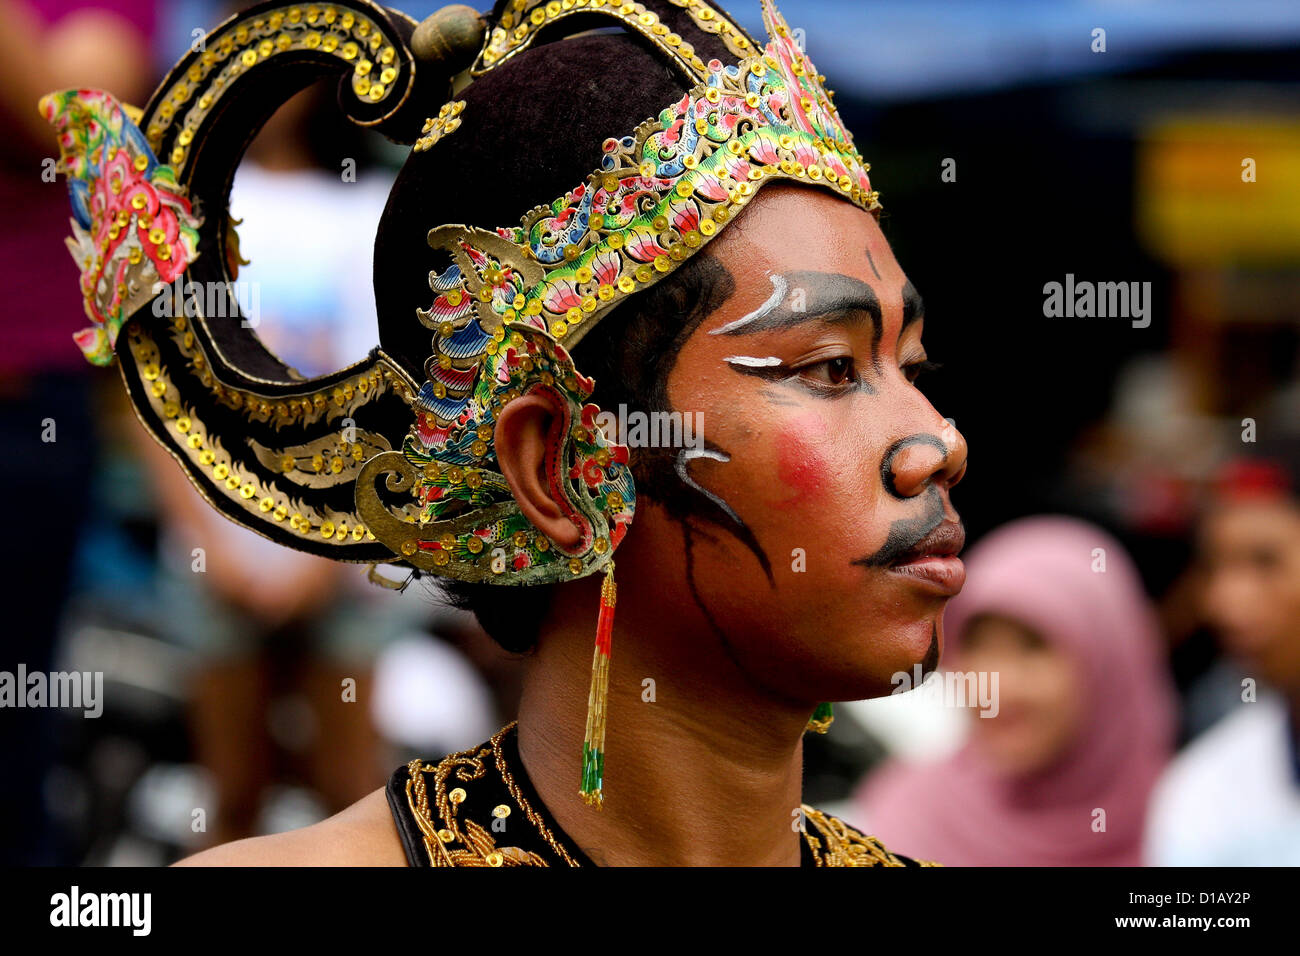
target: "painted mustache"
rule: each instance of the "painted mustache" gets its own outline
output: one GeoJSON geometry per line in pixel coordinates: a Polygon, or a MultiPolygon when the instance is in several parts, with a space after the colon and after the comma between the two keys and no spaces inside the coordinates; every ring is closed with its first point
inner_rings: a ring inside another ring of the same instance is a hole
{"type": "Polygon", "coordinates": [[[943,557],[956,556],[965,544],[965,534],[963,525],[958,521],[946,521],[910,548],[908,548],[895,558],[887,562],[891,564],[902,564],[929,556],[938,556],[943,557]]]}
{"type": "Polygon", "coordinates": [[[956,555],[965,544],[965,532],[961,521],[945,521],[942,495],[937,487],[932,485],[925,494],[926,510],[922,515],[893,522],[881,548],[872,555],[855,559],[850,564],[874,568],[889,567],[915,560],[926,555],[956,555]]]}

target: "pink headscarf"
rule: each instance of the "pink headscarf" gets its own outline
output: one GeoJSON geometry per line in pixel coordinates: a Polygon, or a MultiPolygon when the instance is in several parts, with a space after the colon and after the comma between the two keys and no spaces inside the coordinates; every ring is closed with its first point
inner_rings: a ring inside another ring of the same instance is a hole
{"type": "Polygon", "coordinates": [[[1172,748],[1176,705],[1156,620],[1131,559],[1116,539],[1090,524],[1064,517],[1034,517],[1013,522],[990,535],[970,552],[966,588],[946,609],[945,635],[959,655],[966,626],[976,614],[994,612],[1019,621],[1074,657],[1083,676],[1081,732],[1052,765],[1029,776],[1007,777],[986,764],[969,743],[947,760],[924,765],[890,762],[867,780],[858,797],[863,819],[872,834],[900,852],[953,865],[1138,865],[1148,795],[1172,748]],[[1093,832],[1094,808],[1105,809],[1106,832],[1093,832]],[[1105,550],[1105,572],[1093,571],[1095,547],[1105,550]]]}

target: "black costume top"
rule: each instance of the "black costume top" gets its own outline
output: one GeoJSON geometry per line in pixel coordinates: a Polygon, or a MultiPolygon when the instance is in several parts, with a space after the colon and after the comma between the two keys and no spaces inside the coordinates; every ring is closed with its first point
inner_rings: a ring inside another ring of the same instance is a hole
{"type": "MultiPolygon", "coordinates": [[[[386,787],[387,797],[410,866],[591,866],[595,865],[546,813],[544,805],[528,779],[519,756],[516,723],[511,723],[483,744],[446,757],[435,763],[416,759],[395,771],[386,787]]],[[[802,866],[939,866],[888,851],[880,842],[855,830],[838,819],[804,805],[805,830],[801,844],[802,866]]]]}

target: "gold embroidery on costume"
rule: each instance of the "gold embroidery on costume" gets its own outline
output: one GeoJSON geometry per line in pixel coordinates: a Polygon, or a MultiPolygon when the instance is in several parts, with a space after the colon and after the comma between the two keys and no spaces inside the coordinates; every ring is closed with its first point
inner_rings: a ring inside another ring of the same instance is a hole
{"type": "Polygon", "coordinates": [[[435,766],[416,759],[408,764],[409,779],[406,788],[408,804],[423,835],[425,848],[432,866],[548,866],[541,856],[512,846],[498,848],[490,833],[474,820],[465,820],[463,826],[457,818],[457,808],[466,798],[464,788],[457,788],[447,794],[446,781],[454,769],[459,780],[469,782],[481,778],[485,772],[484,759],[493,752],[488,748],[473,748],[447,757],[435,766]],[[425,773],[433,773],[435,782],[434,801],[441,827],[436,824],[430,809],[425,773]]]}
{"type": "MultiPolygon", "coordinates": [[[[517,721],[509,724],[490,739],[497,768],[501,775],[511,797],[524,813],[526,817],[537,829],[542,837],[561,858],[572,867],[580,866],[555,838],[539,814],[537,814],[520,791],[510,772],[500,745],[501,739],[516,725],[517,721]]],[[[507,814],[497,814],[503,816],[509,814],[509,808],[503,805],[497,809],[505,809],[507,814]]]]}
{"type": "MultiPolygon", "coordinates": [[[[900,867],[907,866],[874,838],[863,834],[839,820],[807,805],[802,805],[806,820],[812,823],[821,837],[815,836],[805,830],[804,836],[816,859],[818,866],[879,866],[900,867]]],[[[918,861],[927,866],[936,866],[941,864],[918,861]]]]}
{"type": "Polygon", "coordinates": [[[391,444],[383,435],[353,426],[350,434],[345,430],[304,443],[276,448],[266,446],[250,437],[246,441],[257,459],[264,467],[283,474],[286,480],[305,487],[323,488],[354,481],[364,462],[375,455],[391,449],[391,444]]]}
{"type": "MultiPolygon", "coordinates": [[[[421,835],[430,866],[523,866],[582,865],[556,835],[543,812],[531,805],[509,767],[502,742],[517,726],[512,721],[486,743],[451,755],[433,764],[416,759],[407,764],[406,800],[421,835]],[[498,846],[491,830],[493,819],[512,818],[517,811],[526,818],[555,856],[514,846],[498,846]],[[491,795],[500,791],[490,776],[495,770],[512,802],[500,803],[491,795]],[[481,780],[488,792],[472,786],[481,780]]],[[[910,865],[883,846],[876,838],[862,834],[842,821],[806,804],[802,808],[807,824],[803,835],[817,866],[878,866],[901,867],[910,865]]],[[[915,860],[920,866],[941,866],[935,862],[915,860]]]]}

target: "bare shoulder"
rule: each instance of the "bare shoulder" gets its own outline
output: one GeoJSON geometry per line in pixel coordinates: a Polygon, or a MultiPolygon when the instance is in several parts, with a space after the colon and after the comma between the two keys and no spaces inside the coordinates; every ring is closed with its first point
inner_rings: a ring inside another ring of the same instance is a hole
{"type": "Polygon", "coordinates": [[[179,861],[175,866],[406,866],[407,862],[387,801],[384,788],[380,788],[341,812],[319,823],[293,831],[237,841],[212,848],[179,861]]]}

